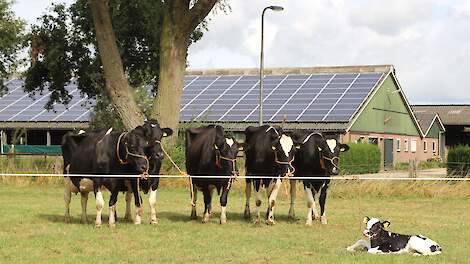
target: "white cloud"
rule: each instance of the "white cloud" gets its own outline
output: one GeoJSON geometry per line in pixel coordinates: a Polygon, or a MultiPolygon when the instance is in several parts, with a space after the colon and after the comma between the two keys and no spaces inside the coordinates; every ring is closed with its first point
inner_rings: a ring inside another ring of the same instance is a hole
{"type": "Polygon", "coordinates": [[[396,0],[392,1],[362,0],[349,1],[343,0],[298,0],[294,1],[232,1],[232,12],[227,15],[219,15],[213,18],[203,39],[190,48],[189,59],[192,68],[214,68],[259,67],[260,16],[263,7],[273,4],[285,6],[285,10],[279,13],[268,12],[265,18],[265,66],[270,67],[289,67],[335,65],[392,64],[396,67],[399,80],[408,97],[412,103],[451,102],[470,102],[470,93],[466,92],[470,85],[470,80],[467,76],[470,69],[470,35],[466,33],[470,27],[470,0],[441,1],[437,0],[396,0]],[[208,65],[201,60],[195,61],[201,53],[220,58],[208,65]],[[217,55],[223,49],[223,57],[217,55]]]}

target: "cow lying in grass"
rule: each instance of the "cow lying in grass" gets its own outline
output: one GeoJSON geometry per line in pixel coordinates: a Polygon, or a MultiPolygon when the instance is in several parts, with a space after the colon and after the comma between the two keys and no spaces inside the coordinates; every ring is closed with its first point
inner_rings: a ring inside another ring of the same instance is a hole
{"type": "Polygon", "coordinates": [[[353,252],[361,250],[366,250],[372,254],[382,254],[393,253],[398,254],[403,253],[407,253],[415,255],[439,255],[442,251],[441,247],[434,241],[426,237],[419,235],[404,235],[390,232],[385,230],[385,225],[389,226],[391,222],[387,221],[381,222],[379,219],[375,218],[364,217],[364,223],[366,223],[366,229],[362,232],[367,239],[363,239],[348,247],[347,248],[348,251],[353,252]]]}

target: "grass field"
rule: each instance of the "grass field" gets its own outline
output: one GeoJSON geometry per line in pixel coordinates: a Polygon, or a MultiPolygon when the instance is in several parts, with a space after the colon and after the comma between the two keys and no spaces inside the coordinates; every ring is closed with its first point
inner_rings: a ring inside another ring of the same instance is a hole
{"type": "MultiPolygon", "coordinates": [[[[114,230],[105,225],[100,229],[94,229],[94,198],[90,195],[88,210],[90,223],[86,225],[79,224],[80,196],[72,196],[72,224],[63,224],[63,189],[56,185],[19,186],[15,184],[2,183],[0,187],[0,263],[35,263],[39,262],[56,263],[144,263],[148,262],[169,263],[382,263],[470,263],[470,199],[467,192],[459,195],[445,195],[453,189],[469,189],[469,184],[449,186],[429,185],[410,187],[411,193],[400,195],[384,192],[395,188],[398,183],[392,183],[381,190],[352,185],[333,185],[327,205],[329,225],[322,225],[316,221],[312,227],[304,226],[305,208],[303,197],[299,194],[296,213],[302,219],[294,223],[287,220],[288,202],[284,193],[280,193],[276,209],[276,226],[248,224],[243,218],[244,201],[240,182],[229,195],[228,212],[228,224],[223,226],[218,224],[219,209],[218,200],[214,201],[214,214],[208,224],[200,224],[201,217],[196,221],[189,221],[190,208],[188,191],[180,187],[163,186],[158,193],[158,210],[159,224],[155,226],[144,224],[140,226],[121,222],[124,211],[124,196],[120,194],[118,205],[118,223],[114,230]],[[391,222],[391,230],[403,233],[421,233],[440,243],[443,248],[443,255],[430,257],[416,257],[405,255],[388,255],[376,256],[363,253],[351,254],[344,249],[360,238],[363,227],[362,220],[365,215],[381,217],[391,222]]],[[[203,208],[201,195],[199,195],[198,211],[199,217],[203,208]]],[[[148,210],[146,206],[144,222],[148,224],[148,210]]],[[[102,220],[107,221],[107,207],[102,220]]]]}

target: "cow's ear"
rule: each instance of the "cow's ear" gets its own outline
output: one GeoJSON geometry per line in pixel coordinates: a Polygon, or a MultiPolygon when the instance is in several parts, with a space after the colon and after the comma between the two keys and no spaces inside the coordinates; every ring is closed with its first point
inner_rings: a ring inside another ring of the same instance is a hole
{"type": "Polygon", "coordinates": [[[162,129],[163,133],[163,137],[167,137],[172,135],[173,134],[173,130],[170,128],[164,128],[162,129]]]}
{"type": "Polygon", "coordinates": [[[341,152],[345,152],[349,150],[351,148],[346,144],[339,144],[340,150],[341,152]]]}
{"type": "Polygon", "coordinates": [[[318,149],[321,153],[322,150],[321,146],[320,148],[319,146],[318,149]]]}
{"type": "Polygon", "coordinates": [[[389,227],[391,223],[388,221],[383,221],[382,224],[384,227],[389,227]]]}
{"type": "Polygon", "coordinates": [[[370,217],[366,216],[365,218],[364,216],[363,223],[367,224],[370,219],[370,217]]]}
{"type": "Polygon", "coordinates": [[[246,147],[246,143],[244,142],[242,143],[238,143],[239,146],[238,150],[241,151],[245,151],[246,147]]]}

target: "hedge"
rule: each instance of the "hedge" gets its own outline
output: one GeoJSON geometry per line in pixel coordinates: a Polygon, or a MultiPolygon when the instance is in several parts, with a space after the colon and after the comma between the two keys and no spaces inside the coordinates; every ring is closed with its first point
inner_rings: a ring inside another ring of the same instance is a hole
{"type": "Polygon", "coordinates": [[[381,163],[380,160],[381,155],[378,146],[374,144],[352,143],[348,143],[350,149],[346,152],[340,154],[340,165],[341,173],[346,175],[355,174],[375,173],[379,172],[381,163]]]}
{"type": "Polygon", "coordinates": [[[447,166],[447,175],[455,175],[466,176],[469,174],[470,166],[470,146],[463,145],[459,145],[450,149],[448,153],[447,166]]]}

